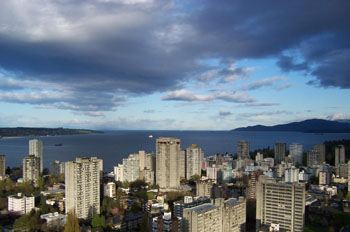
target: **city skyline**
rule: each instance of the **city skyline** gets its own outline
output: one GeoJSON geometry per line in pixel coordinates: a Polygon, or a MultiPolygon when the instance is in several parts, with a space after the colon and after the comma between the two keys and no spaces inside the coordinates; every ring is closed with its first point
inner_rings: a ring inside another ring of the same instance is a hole
{"type": "Polygon", "coordinates": [[[37,0],[29,2],[14,0],[0,3],[0,108],[5,109],[0,117],[0,127],[28,126],[33,127],[59,127],[101,129],[169,129],[192,130],[219,130],[259,124],[272,125],[313,118],[333,119],[350,119],[350,108],[347,101],[350,97],[350,30],[349,1],[328,2],[301,1],[264,3],[260,1],[234,3],[230,1],[181,1],[133,0],[65,1],[49,1],[37,0]]]}

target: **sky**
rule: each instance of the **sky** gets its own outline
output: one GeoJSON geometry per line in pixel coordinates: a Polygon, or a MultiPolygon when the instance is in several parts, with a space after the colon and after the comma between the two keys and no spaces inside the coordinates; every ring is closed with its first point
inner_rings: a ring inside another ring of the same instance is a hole
{"type": "Polygon", "coordinates": [[[294,1],[165,0],[12,0],[0,2],[0,127],[58,127],[112,130],[120,129],[141,130],[226,130],[249,125],[272,125],[314,118],[335,120],[350,119],[350,0],[331,1],[294,1]]]}

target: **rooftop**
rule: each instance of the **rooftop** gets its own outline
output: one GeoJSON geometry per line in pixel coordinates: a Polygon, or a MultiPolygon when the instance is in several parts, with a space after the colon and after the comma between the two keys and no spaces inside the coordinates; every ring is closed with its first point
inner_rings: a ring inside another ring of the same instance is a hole
{"type": "Polygon", "coordinates": [[[201,213],[214,209],[218,208],[218,206],[213,205],[209,203],[205,204],[204,204],[190,208],[188,208],[188,210],[193,211],[197,213],[201,213]]]}

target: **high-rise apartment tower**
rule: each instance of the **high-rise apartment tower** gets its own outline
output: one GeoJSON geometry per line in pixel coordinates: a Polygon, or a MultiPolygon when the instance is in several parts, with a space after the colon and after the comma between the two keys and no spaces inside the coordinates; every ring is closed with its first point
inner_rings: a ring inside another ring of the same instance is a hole
{"type": "Polygon", "coordinates": [[[102,164],[102,160],[93,157],[91,158],[76,158],[76,161],[70,161],[65,163],[65,175],[66,191],[65,189],[66,197],[66,213],[74,209],[77,217],[82,219],[91,218],[95,214],[100,214],[100,175],[102,164]]]}
{"type": "Polygon", "coordinates": [[[29,154],[32,155],[36,155],[34,156],[40,158],[40,173],[44,172],[43,171],[43,144],[41,140],[33,139],[35,140],[29,140],[29,154]]]}
{"type": "Polygon", "coordinates": [[[161,137],[156,140],[156,183],[162,188],[167,188],[178,187],[180,184],[180,173],[179,169],[180,165],[179,166],[180,156],[180,139],[176,138],[171,138],[161,137]]]}

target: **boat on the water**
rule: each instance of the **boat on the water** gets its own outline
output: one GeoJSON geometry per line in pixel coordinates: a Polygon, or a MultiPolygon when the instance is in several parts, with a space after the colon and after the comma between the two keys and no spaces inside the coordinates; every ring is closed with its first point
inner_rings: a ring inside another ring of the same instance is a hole
{"type": "Polygon", "coordinates": [[[61,142],[60,144],[55,144],[55,146],[62,146],[61,142]]]}
{"type": "Polygon", "coordinates": [[[147,136],[151,139],[153,138],[153,135],[151,135],[147,136]]]}

